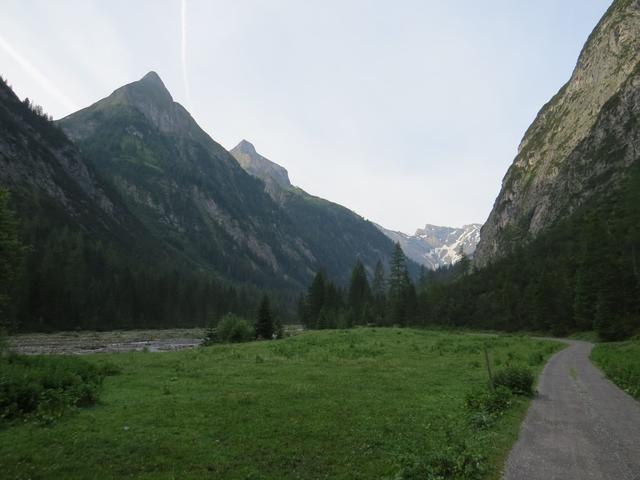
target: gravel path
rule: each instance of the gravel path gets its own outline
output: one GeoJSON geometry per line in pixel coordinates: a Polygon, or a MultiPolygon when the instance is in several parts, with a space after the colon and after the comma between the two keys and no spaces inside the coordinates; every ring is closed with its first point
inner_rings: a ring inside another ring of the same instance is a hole
{"type": "Polygon", "coordinates": [[[509,456],[505,467],[504,480],[640,480],[640,404],[605,378],[602,372],[590,362],[589,357],[593,345],[587,342],[567,341],[569,347],[553,356],[541,375],[538,387],[539,395],[534,399],[521,429],[519,438],[509,456]]]}

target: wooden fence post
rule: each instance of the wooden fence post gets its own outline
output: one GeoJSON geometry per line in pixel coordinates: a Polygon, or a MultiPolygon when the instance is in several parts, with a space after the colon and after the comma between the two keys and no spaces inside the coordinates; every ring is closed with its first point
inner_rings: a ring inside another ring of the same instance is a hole
{"type": "Polygon", "coordinates": [[[485,345],[484,349],[484,353],[485,361],[488,373],[489,381],[490,388],[492,392],[495,391],[494,379],[493,378],[488,351],[485,345]]]}

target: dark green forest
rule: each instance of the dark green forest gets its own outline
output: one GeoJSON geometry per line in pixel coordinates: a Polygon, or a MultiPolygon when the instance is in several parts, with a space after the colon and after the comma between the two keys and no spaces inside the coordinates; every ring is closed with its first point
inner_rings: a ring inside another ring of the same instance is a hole
{"type": "Polygon", "coordinates": [[[68,225],[57,225],[44,216],[35,216],[26,221],[18,222],[15,215],[8,206],[9,194],[4,189],[0,193],[0,222],[3,226],[0,241],[0,265],[2,282],[0,296],[3,323],[15,330],[41,330],[139,328],[203,326],[229,312],[252,315],[261,292],[256,287],[231,285],[204,272],[190,271],[176,262],[165,261],[151,262],[142,261],[124,253],[120,247],[94,238],[81,230],[68,225]]]}

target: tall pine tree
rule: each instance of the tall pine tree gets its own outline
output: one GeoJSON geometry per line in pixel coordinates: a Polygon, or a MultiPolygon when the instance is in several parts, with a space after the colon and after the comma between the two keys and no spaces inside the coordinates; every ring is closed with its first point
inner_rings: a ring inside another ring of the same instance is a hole
{"type": "Polygon", "coordinates": [[[372,294],[364,266],[358,258],[353,269],[348,294],[348,308],[351,319],[351,324],[366,324],[371,311],[372,298],[372,294]]]}
{"type": "Polygon", "coordinates": [[[388,313],[390,322],[394,324],[405,325],[413,319],[417,302],[415,289],[409,277],[406,262],[406,258],[399,242],[396,242],[390,263],[390,267],[388,301],[388,313]]]}
{"type": "Polygon", "coordinates": [[[259,306],[255,327],[257,339],[258,338],[269,340],[273,339],[274,329],[274,325],[272,313],[271,311],[269,297],[264,295],[259,306]]]}

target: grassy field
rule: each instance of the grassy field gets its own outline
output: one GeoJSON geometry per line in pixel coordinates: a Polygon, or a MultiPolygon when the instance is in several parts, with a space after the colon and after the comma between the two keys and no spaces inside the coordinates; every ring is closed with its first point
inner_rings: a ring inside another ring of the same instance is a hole
{"type": "Polygon", "coordinates": [[[596,345],[592,353],[591,358],[605,373],[609,378],[621,388],[631,395],[640,400],[640,339],[637,339],[625,342],[613,343],[605,343],[596,345]]]}
{"type": "Polygon", "coordinates": [[[563,347],[558,343],[521,337],[475,335],[403,329],[357,329],[348,331],[312,332],[280,341],[218,346],[176,352],[103,354],[83,357],[92,362],[117,364],[123,372],[107,378],[97,406],[75,410],[48,427],[30,421],[0,426],[0,470],[2,478],[102,478],[347,479],[424,478],[431,465],[451,461],[469,464],[469,478],[497,478],[506,454],[515,439],[529,400],[518,396],[508,411],[484,429],[471,423],[463,402],[466,394],[487,384],[482,348],[488,346],[496,370],[508,363],[530,365],[537,373],[551,353],[563,347]]]}

